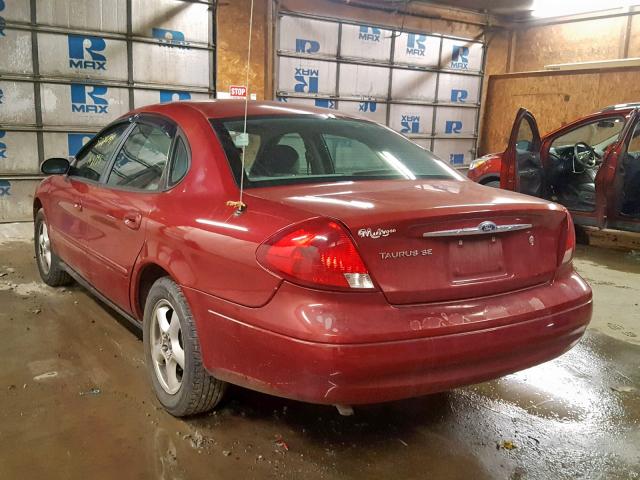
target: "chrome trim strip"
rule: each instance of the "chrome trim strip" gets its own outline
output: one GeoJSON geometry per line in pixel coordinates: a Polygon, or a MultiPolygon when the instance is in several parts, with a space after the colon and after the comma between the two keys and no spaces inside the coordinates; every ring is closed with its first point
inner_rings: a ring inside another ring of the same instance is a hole
{"type": "Polygon", "coordinates": [[[423,237],[427,238],[432,237],[466,236],[477,235],[483,235],[501,233],[528,229],[532,228],[533,224],[511,224],[509,225],[497,225],[493,230],[483,230],[479,227],[471,227],[467,228],[446,230],[423,233],[423,237]]]}

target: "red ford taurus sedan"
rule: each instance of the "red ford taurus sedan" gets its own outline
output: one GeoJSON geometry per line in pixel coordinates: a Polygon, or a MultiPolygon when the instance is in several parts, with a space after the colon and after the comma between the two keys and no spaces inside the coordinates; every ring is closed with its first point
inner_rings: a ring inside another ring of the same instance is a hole
{"type": "Polygon", "coordinates": [[[243,101],[232,101],[184,102],[143,107],[107,126],[69,162],[62,158],[47,159],[42,168],[48,176],[37,189],[34,206],[37,264],[44,282],[55,287],[75,279],[143,330],[145,356],[154,392],[164,407],[176,417],[204,411],[217,405],[228,382],[272,394],[310,402],[345,406],[393,400],[427,394],[498,377],[552,359],[578,343],[593,312],[590,287],[571,267],[575,241],[572,220],[563,207],[540,199],[481,186],[461,176],[425,150],[384,126],[320,109],[250,102],[245,130],[243,101]]]}

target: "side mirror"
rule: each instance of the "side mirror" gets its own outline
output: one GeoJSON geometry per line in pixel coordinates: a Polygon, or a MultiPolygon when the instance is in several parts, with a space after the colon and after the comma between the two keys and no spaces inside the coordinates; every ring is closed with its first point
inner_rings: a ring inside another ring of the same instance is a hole
{"type": "Polygon", "coordinates": [[[59,157],[54,157],[46,160],[42,163],[41,168],[42,173],[48,175],[65,174],[69,171],[70,167],[70,163],[67,159],[59,157]]]}

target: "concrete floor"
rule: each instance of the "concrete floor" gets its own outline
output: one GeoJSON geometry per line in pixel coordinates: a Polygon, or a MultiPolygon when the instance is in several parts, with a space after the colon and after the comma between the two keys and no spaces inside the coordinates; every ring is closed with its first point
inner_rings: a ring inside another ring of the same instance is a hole
{"type": "Polygon", "coordinates": [[[354,417],[340,417],[333,408],[299,403],[233,388],[229,399],[218,412],[184,421],[171,417],[159,408],[148,385],[140,339],[124,326],[124,321],[77,286],[58,290],[44,286],[38,279],[30,243],[8,241],[16,232],[0,236],[0,436],[0,478],[161,478],[172,479],[225,478],[315,478],[552,479],[640,479],[640,256],[581,247],[574,263],[595,289],[595,315],[590,329],[580,345],[557,360],[498,380],[424,398],[358,408],[354,417]]]}

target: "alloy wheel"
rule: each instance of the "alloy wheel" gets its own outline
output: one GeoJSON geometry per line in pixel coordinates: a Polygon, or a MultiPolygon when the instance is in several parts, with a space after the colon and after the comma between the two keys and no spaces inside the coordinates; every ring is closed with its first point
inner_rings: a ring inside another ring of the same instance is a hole
{"type": "Polygon", "coordinates": [[[45,222],[42,221],[39,228],[37,242],[38,240],[38,259],[40,263],[42,270],[45,275],[48,274],[51,267],[51,250],[50,241],[48,233],[48,229],[45,222]]]}
{"type": "Polygon", "coordinates": [[[151,331],[151,356],[156,376],[161,386],[167,393],[172,395],[178,392],[182,384],[185,364],[185,355],[182,337],[180,320],[177,312],[167,300],[163,299],[156,303],[153,313],[151,331]]]}

